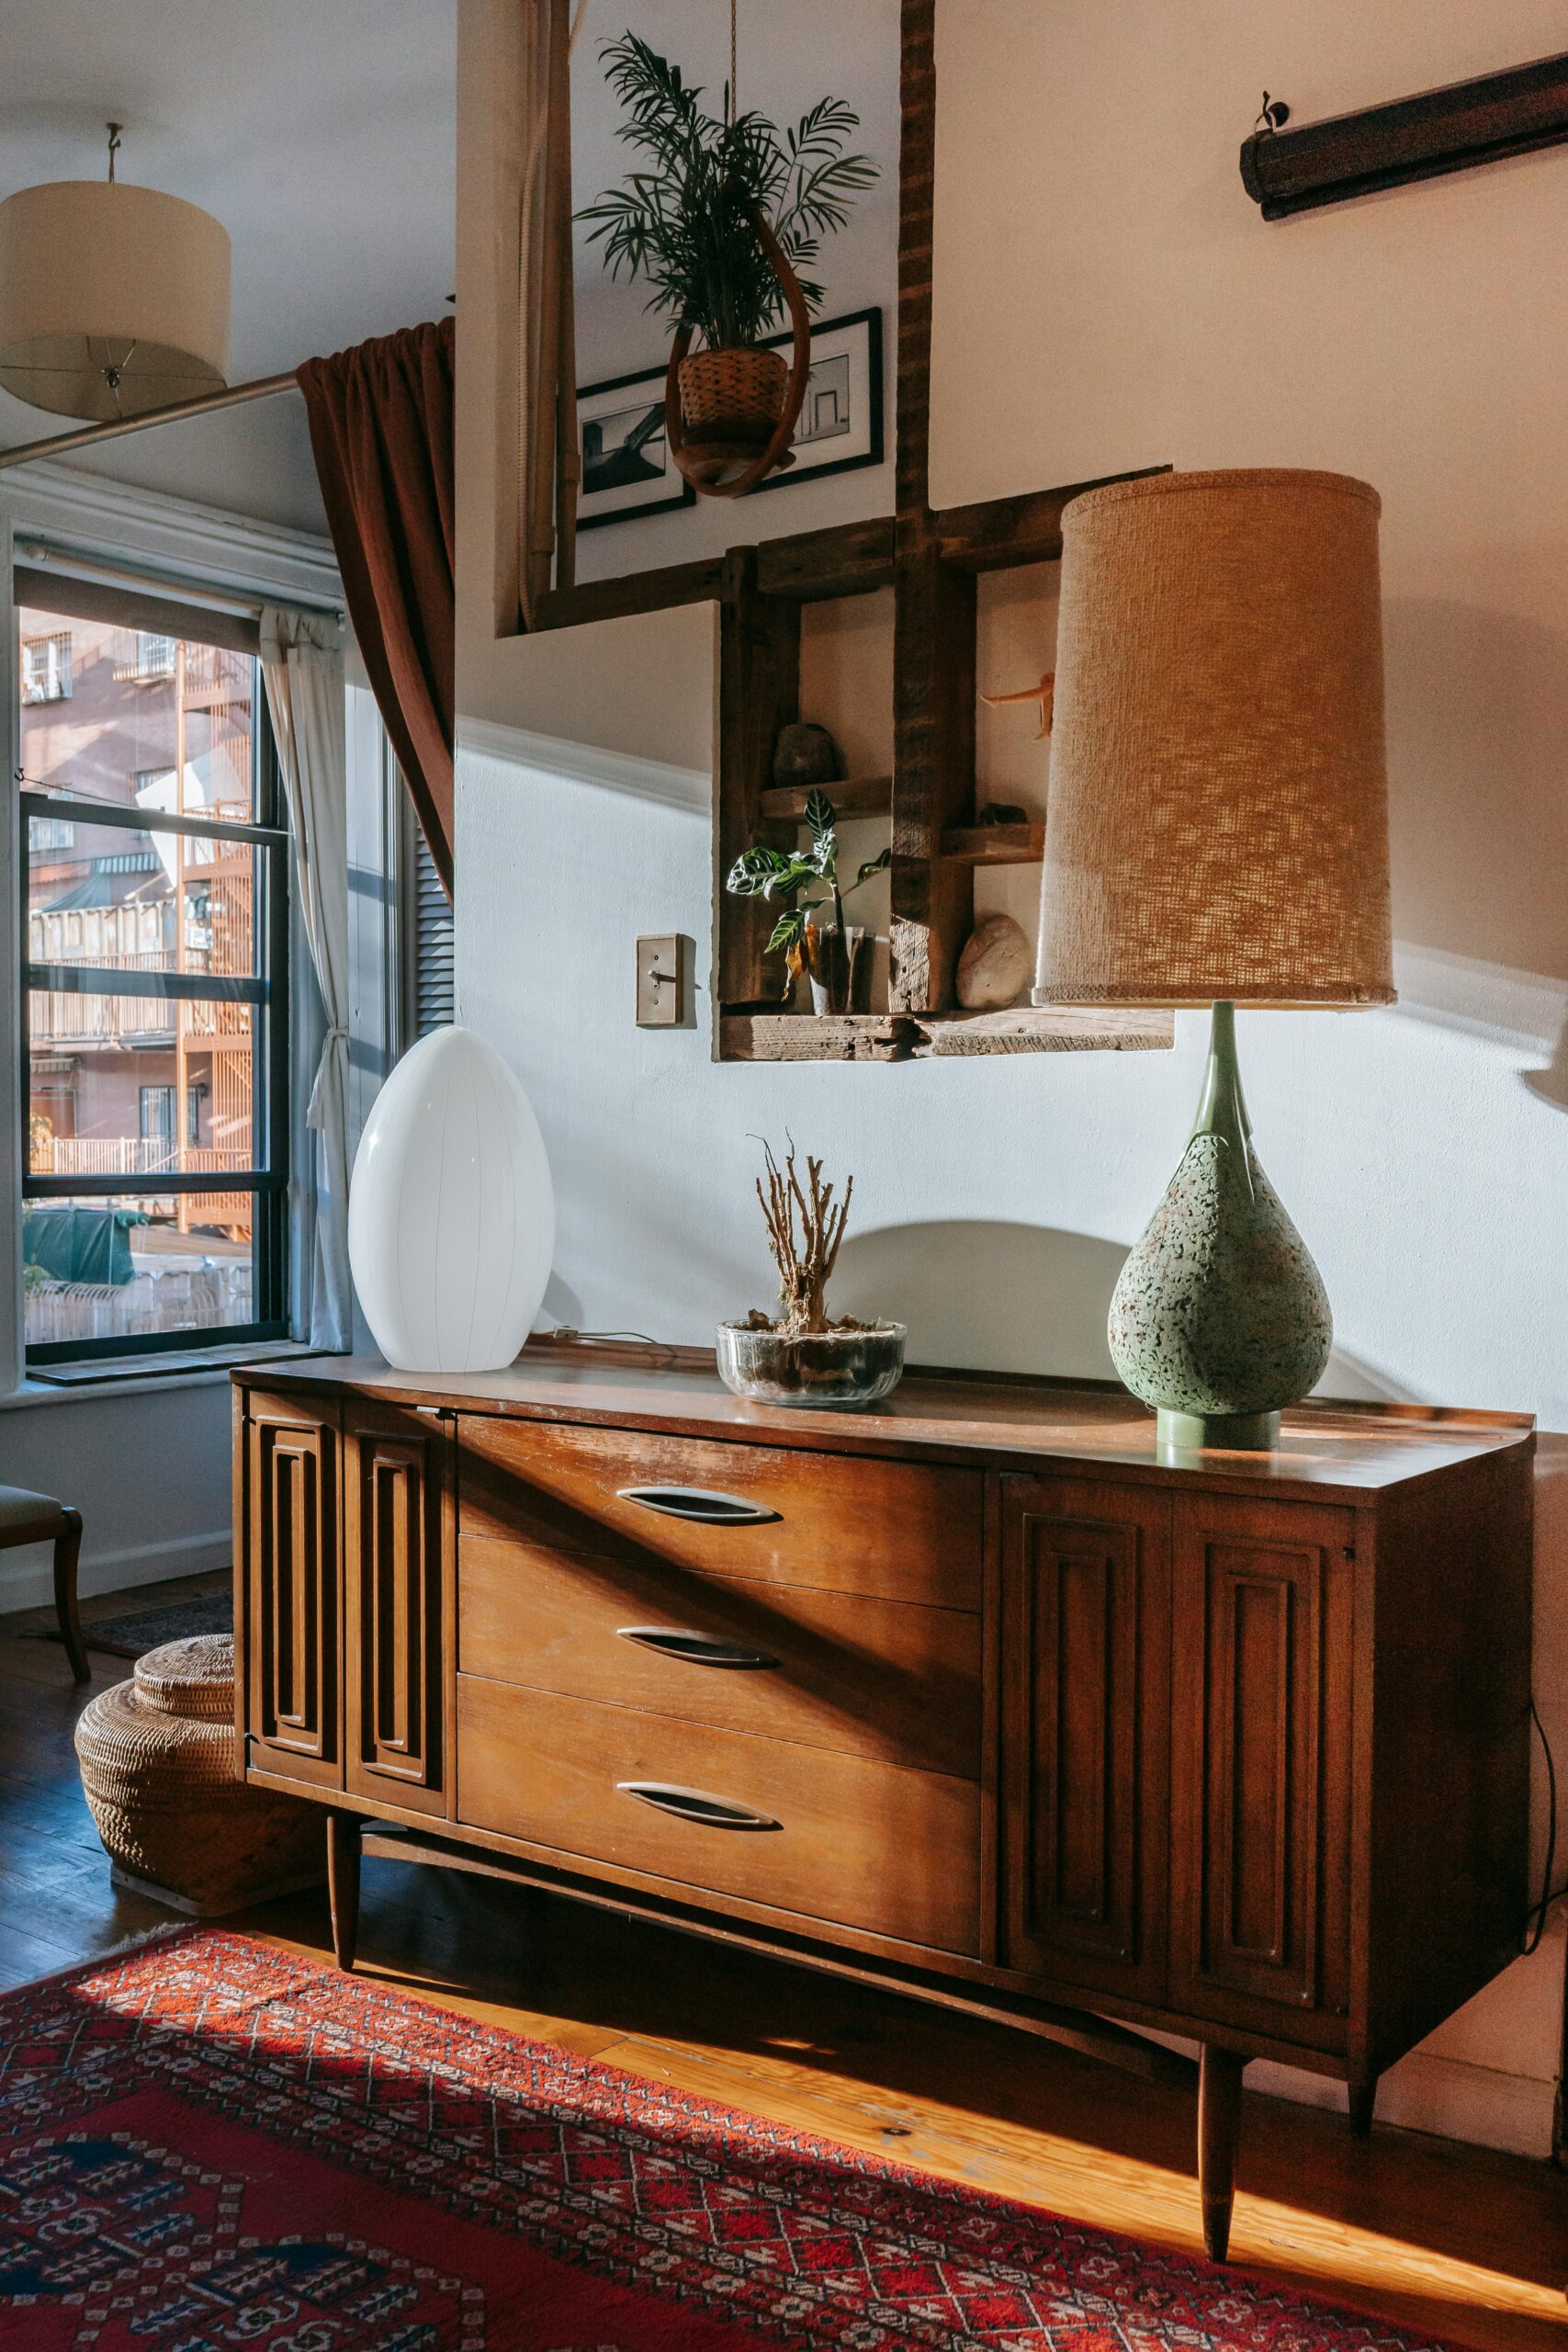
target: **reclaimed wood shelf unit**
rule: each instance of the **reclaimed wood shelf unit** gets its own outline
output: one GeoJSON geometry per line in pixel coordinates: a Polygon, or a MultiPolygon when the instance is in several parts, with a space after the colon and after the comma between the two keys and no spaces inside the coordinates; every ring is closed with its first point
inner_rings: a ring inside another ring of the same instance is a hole
{"type": "MultiPolygon", "coordinates": [[[[1061,557],[1061,511],[1086,481],[936,511],[931,506],[929,453],[935,113],[934,0],[902,0],[895,514],[728,550],[726,555],[546,593],[536,605],[536,627],[558,628],[711,602],[720,609],[713,865],[715,1053],[718,1060],[906,1059],[984,1053],[1169,1047],[1175,1030],[1169,1012],[1015,1007],[1003,1015],[961,1013],[953,1002],[956,960],[975,921],[975,870],[984,865],[1039,862],[1043,830],[976,827],[976,578],[984,571],[1052,563],[1061,557]],[[777,907],[727,895],[723,880],[741,851],[794,822],[795,798],[773,786],[772,761],[779,729],[799,717],[801,615],[806,605],[891,590],[894,601],[894,752],[890,779],[852,779],[832,795],[842,815],[888,812],[892,827],[889,1010],[830,1020],[782,1011],[785,964],[765,951],[777,907]]],[[[1168,469],[1141,466],[1111,481],[1168,469]]]]}

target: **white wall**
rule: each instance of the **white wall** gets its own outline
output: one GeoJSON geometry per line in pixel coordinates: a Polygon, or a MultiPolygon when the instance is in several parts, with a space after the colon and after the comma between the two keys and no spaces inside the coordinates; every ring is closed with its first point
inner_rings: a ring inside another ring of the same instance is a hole
{"type": "MultiPolygon", "coordinates": [[[[1358,1016],[1244,1015],[1241,1045],[1261,1157],[1323,1266],[1339,1326],[1331,1390],[1523,1408],[1568,1432],[1568,1265],[1561,1238],[1568,1178],[1568,799],[1561,785],[1568,665],[1568,439],[1562,432],[1562,365],[1568,156],[1559,151],[1292,222],[1266,226],[1240,187],[1235,156],[1266,84],[1307,119],[1561,47],[1561,9],[1529,0],[1369,11],[1344,0],[1207,0],[1194,8],[996,0],[942,16],[933,496],[942,504],[1147,463],[1314,463],[1365,474],[1383,491],[1399,1007],[1358,1016]]],[[[461,1013],[505,1050],[535,1100],[557,1171],[561,1225],[550,1315],[700,1342],[716,1318],[766,1298],[769,1272],[750,1183],[758,1134],[784,1128],[856,1175],[857,1233],[845,1247],[838,1304],[902,1315],[920,1360],[1102,1374],[1104,1306],[1119,1264],[1170,1173],[1197,1091],[1202,1024],[1180,1017],[1175,1053],[875,1067],[713,1066],[705,1030],[639,1033],[632,1023],[633,938],[641,930],[691,933],[706,989],[712,618],[706,608],[535,641],[491,641],[486,552],[471,526],[488,465],[465,340],[459,428],[458,968],[461,1013]]],[[[1548,2143],[1563,1957],[1560,1928],[1391,2076],[1382,2113],[1539,2154],[1548,2143]]],[[[1543,1442],[1537,1588],[1537,1690],[1560,1758],[1568,1760],[1568,1442],[1543,1442]]],[[[990,606],[981,683],[1016,685],[1050,659],[1050,575],[1036,574],[990,606]]],[[[482,349],[482,105],[461,102],[461,166],[479,209],[458,282],[463,333],[482,349]]],[[[1043,790],[1025,742],[987,720],[985,777],[1012,798],[1043,790]]],[[[788,527],[756,509],[743,533],[788,527]]]]}

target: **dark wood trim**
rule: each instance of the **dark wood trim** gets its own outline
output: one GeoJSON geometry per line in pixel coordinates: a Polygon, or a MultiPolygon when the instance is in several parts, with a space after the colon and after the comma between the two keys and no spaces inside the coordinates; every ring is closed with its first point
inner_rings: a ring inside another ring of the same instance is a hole
{"type": "Polygon", "coordinates": [[[894,533],[892,517],[878,517],[761,543],[758,551],[758,586],[761,594],[805,602],[821,601],[890,588],[894,582],[894,533]]]}
{"type": "Polygon", "coordinates": [[[536,600],[535,631],[628,617],[699,603],[716,601],[723,593],[725,557],[718,556],[546,592],[536,600]]]}
{"type": "Polygon", "coordinates": [[[1241,180],[1267,220],[1276,220],[1425,178],[1443,175],[1568,141],[1568,52],[1319,121],[1286,129],[1254,130],[1240,149],[1241,180]]]}
{"type": "Polygon", "coordinates": [[[1159,464],[1075,483],[942,510],[932,515],[931,527],[942,560],[964,570],[980,572],[1059,560],[1062,553],[1061,517],[1066,505],[1087,491],[1171,471],[1169,464],[1159,464]]]}

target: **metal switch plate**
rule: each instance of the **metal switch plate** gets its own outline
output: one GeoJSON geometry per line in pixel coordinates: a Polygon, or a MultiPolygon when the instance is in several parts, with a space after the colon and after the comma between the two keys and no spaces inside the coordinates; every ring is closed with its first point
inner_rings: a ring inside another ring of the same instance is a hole
{"type": "Polygon", "coordinates": [[[685,1018],[687,991],[685,941],[680,933],[639,937],[637,942],[636,1021],[638,1026],[681,1026],[685,1018]]]}

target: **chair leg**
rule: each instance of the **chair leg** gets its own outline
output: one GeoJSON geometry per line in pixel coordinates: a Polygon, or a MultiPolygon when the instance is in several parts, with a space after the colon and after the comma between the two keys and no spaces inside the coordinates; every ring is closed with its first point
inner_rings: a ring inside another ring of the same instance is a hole
{"type": "Polygon", "coordinates": [[[67,1507],[63,1512],[64,1524],[53,1547],[53,1590],[59,1627],[75,1680],[80,1684],[92,1679],[78,1612],[77,1576],[84,1521],[78,1510],[67,1507]]]}

